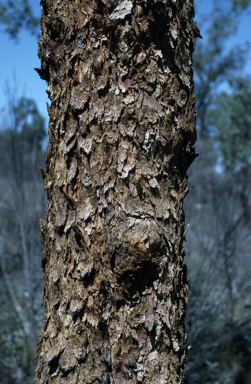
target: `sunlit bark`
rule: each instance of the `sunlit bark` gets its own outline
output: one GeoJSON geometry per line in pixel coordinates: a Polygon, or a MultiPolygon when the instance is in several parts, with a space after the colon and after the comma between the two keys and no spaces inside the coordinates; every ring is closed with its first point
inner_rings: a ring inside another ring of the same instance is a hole
{"type": "Polygon", "coordinates": [[[42,36],[39,43],[41,63],[40,76],[49,83],[48,92],[50,98],[49,147],[47,157],[47,170],[42,171],[49,200],[46,220],[41,221],[42,235],[45,248],[42,259],[45,280],[44,299],[45,317],[38,345],[38,365],[35,383],[148,383],[181,383],[183,379],[185,354],[183,347],[185,341],[184,318],[188,292],[186,269],[183,262],[184,254],[182,247],[185,229],[183,207],[183,200],[187,192],[187,168],[194,158],[195,126],[195,101],[192,76],[192,54],[196,29],[193,20],[193,5],[191,0],[122,1],[118,0],[62,1],[42,0],[42,36]]]}

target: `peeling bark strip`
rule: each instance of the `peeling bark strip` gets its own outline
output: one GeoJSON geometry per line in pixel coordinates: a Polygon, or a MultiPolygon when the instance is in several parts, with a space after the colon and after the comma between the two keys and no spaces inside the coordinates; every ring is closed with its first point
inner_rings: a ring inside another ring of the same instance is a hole
{"type": "Polygon", "coordinates": [[[187,278],[182,247],[184,228],[183,200],[187,190],[187,168],[194,158],[195,128],[195,101],[192,76],[192,55],[196,30],[193,20],[193,0],[42,0],[42,36],[39,43],[39,56],[41,60],[40,76],[48,82],[48,94],[51,100],[49,129],[49,147],[47,155],[47,170],[42,170],[49,201],[46,220],[40,220],[44,247],[42,261],[45,283],[43,301],[45,316],[38,346],[38,365],[35,383],[135,384],[140,383],[149,384],[182,383],[184,370],[184,318],[188,292],[187,278]]]}

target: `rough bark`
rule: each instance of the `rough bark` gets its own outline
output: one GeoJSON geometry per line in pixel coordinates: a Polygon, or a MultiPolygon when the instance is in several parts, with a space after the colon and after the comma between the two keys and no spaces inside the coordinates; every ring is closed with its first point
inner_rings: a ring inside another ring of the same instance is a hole
{"type": "Polygon", "coordinates": [[[49,83],[48,92],[51,102],[49,108],[49,147],[47,155],[47,170],[42,170],[49,201],[46,219],[41,221],[42,236],[45,247],[42,258],[45,280],[43,301],[45,316],[38,345],[38,365],[35,383],[105,383],[124,384],[181,383],[183,379],[185,356],[183,347],[185,340],[184,319],[188,293],[187,277],[182,244],[185,230],[183,200],[187,192],[187,169],[195,156],[193,145],[196,139],[195,122],[195,98],[193,88],[192,55],[196,30],[193,20],[193,0],[42,0],[42,36],[39,43],[39,54],[41,61],[40,76],[49,83]]]}

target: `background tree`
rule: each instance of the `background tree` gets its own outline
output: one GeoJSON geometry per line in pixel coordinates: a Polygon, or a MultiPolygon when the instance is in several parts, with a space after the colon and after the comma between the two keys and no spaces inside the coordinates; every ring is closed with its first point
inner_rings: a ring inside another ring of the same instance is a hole
{"type": "Polygon", "coordinates": [[[251,125],[251,84],[249,79],[247,78],[236,77],[230,81],[231,93],[222,92],[215,98],[214,103],[210,109],[210,122],[216,129],[215,134],[217,142],[219,146],[219,156],[221,156],[221,164],[225,169],[227,173],[236,174],[236,173],[248,175],[250,166],[251,156],[251,133],[250,129],[251,125]]]}
{"type": "Polygon", "coordinates": [[[4,27],[4,31],[9,34],[11,38],[17,40],[21,29],[27,29],[33,34],[38,36],[39,32],[39,18],[34,16],[32,9],[28,0],[6,0],[4,1],[0,1],[0,24],[4,27]]]}
{"type": "Polygon", "coordinates": [[[233,10],[230,3],[216,2],[210,14],[203,19],[207,29],[204,33],[204,46],[199,42],[195,56],[195,86],[198,102],[197,108],[198,114],[197,127],[199,132],[198,149],[200,156],[192,168],[189,175],[190,185],[197,185],[185,202],[186,213],[192,224],[187,233],[187,259],[190,287],[190,299],[188,304],[187,319],[188,344],[193,346],[188,352],[185,383],[234,383],[241,378],[243,383],[248,383],[250,359],[250,309],[247,304],[250,299],[250,224],[249,220],[250,202],[250,183],[248,174],[245,170],[249,169],[249,103],[250,81],[239,77],[249,50],[243,51],[239,48],[228,53],[225,47],[227,40],[234,32],[240,10],[233,10]],[[222,92],[223,87],[227,90],[222,92]]]}
{"type": "Polygon", "coordinates": [[[37,339],[43,313],[40,298],[42,283],[39,270],[42,247],[39,233],[38,220],[44,212],[46,199],[42,187],[38,166],[43,164],[44,153],[43,148],[45,136],[44,120],[38,112],[34,101],[24,98],[14,100],[13,93],[9,99],[9,109],[1,123],[0,140],[1,161],[0,166],[0,188],[1,192],[0,205],[0,264],[1,310],[0,314],[1,328],[0,334],[1,380],[4,384],[24,382],[29,382],[33,379],[34,369],[32,362],[34,356],[37,339]]]}

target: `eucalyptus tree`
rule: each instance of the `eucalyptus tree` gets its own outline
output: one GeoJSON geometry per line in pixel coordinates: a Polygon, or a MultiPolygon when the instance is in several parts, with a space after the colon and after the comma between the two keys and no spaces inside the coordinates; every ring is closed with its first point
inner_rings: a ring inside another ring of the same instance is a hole
{"type": "Polygon", "coordinates": [[[44,245],[42,260],[45,281],[43,299],[45,315],[37,350],[38,364],[35,383],[181,383],[183,379],[185,356],[184,346],[185,340],[184,319],[188,293],[187,276],[182,245],[185,231],[183,200],[187,192],[187,169],[195,157],[194,144],[196,139],[195,120],[195,99],[193,87],[192,55],[195,39],[199,32],[193,21],[193,0],[122,1],[118,0],[66,1],[42,0],[41,37],[39,43],[41,66],[37,71],[48,84],[49,106],[49,146],[46,159],[47,169],[42,172],[48,196],[48,211],[45,220],[41,220],[42,237],[44,245]]]}

